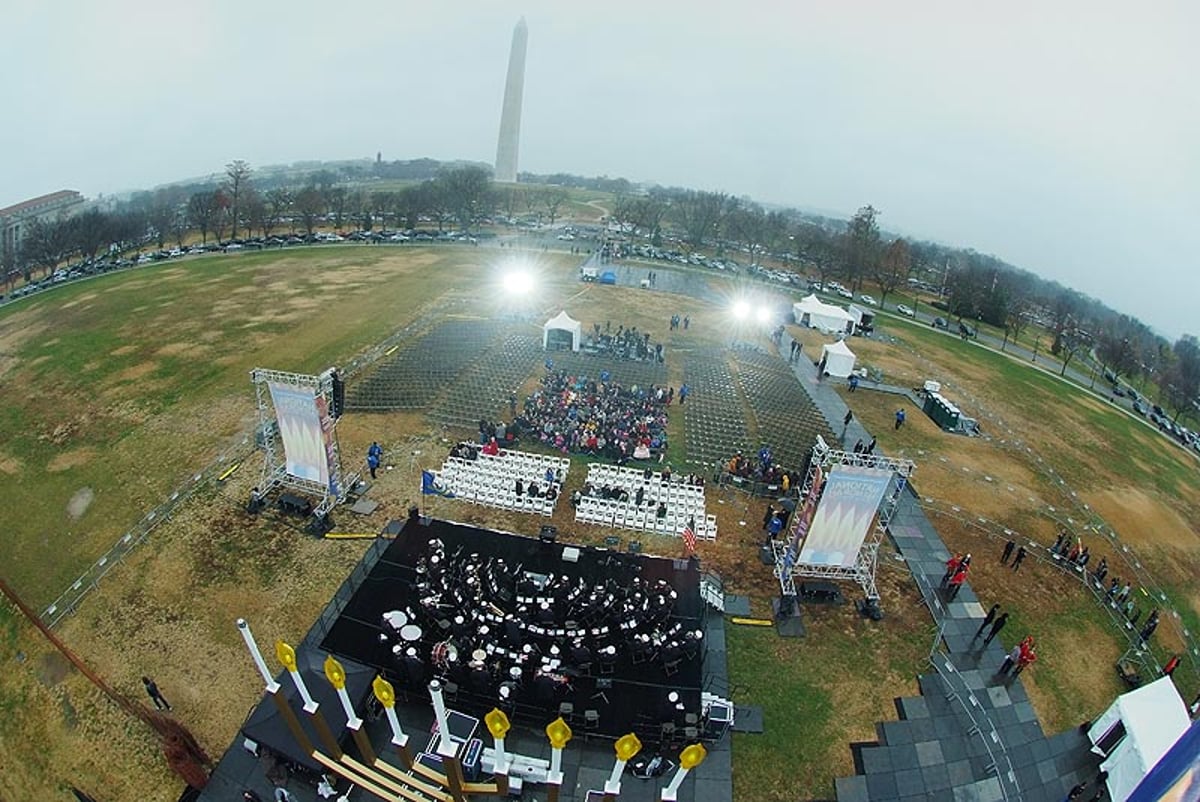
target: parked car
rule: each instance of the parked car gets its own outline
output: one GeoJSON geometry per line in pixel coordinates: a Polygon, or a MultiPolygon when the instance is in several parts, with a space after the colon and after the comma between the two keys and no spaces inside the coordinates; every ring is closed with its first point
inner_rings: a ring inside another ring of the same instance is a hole
{"type": "Polygon", "coordinates": [[[1140,401],[1135,401],[1132,405],[1132,410],[1136,413],[1142,416],[1145,416],[1147,412],[1146,406],[1140,401]]]}
{"type": "Polygon", "coordinates": [[[854,296],[852,292],[844,288],[837,290],[837,293],[840,297],[852,300],[854,296]]]}
{"type": "Polygon", "coordinates": [[[913,309],[903,304],[897,304],[896,310],[899,314],[910,317],[914,317],[915,313],[913,309]]]}
{"type": "Polygon", "coordinates": [[[878,306],[878,303],[871,295],[863,293],[859,297],[862,302],[867,304],[871,306],[878,306]]]}
{"type": "Polygon", "coordinates": [[[936,317],[931,321],[930,326],[940,329],[948,329],[948,324],[945,318],[940,317],[936,317]]]}

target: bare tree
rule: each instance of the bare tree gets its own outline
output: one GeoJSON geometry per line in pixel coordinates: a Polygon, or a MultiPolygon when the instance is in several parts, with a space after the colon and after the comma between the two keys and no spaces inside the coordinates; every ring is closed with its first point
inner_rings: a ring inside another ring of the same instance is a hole
{"type": "Polygon", "coordinates": [[[648,195],[636,198],[633,203],[631,214],[631,222],[653,245],[657,246],[661,244],[662,223],[667,214],[670,207],[670,197],[664,190],[654,189],[648,195]]]}
{"type": "Polygon", "coordinates": [[[841,249],[836,235],[815,224],[805,223],[799,226],[793,235],[797,256],[801,263],[809,265],[817,271],[819,280],[823,287],[829,279],[838,272],[840,261],[839,257],[841,249]]]}
{"type": "Polygon", "coordinates": [[[148,220],[153,230],[158,249],[163,249],[176,224],[176,219],[179,214],[179,203],[176,192],[165,188],[155,192],[147,207],[148,220]]]}
{"type": "Polygon", "coordinates": [[[758,264],[758,258],[765,235],[765,216],[761,208],[757,204],[749,203],[732,209],[724,216],[724,227],[729,236],[736,240],[747,254],[749,262],[752,267],[758,264]]]}
{"type": "Polygon", "coordinates": [[[569,193],[565,188],[559,187],[551,187],[540,191],[537,196],[541,205],[545,210],[550,225],[553,226],[560,213],[561,208],[569,199],[569,193]]]}
{"type": "Polygon", "coordinates": [[[246,222],[247,233],[252,234],[254,228],[259,229],[263,237],[267,237],[274,224],[268,205],[260,193],[251,186],[243,188],[243,197],[241,202],[246,222]]]}
{"type": "Polygon", "coordinates": [[[73,251],[72,232],[66,219],[57,220],[35,220],[21,242],[21,258],[25,264],[42,268],[43,274],[48,275],[73,251]]]}
{"type": "Polygon", "coordinates": [[[322,192],[312,185],[302,190],[296,195],[294,203],[295,212],[299,215],[307,235],[311,237],[321,216],[325,213],[325,199],[322,192]]]}
{"type": "Polygon", "coordinates": [[[206,245],[207,235],[213,226],[218,209],[218,193],[213,191],[202,191],[194,194],[190,197],[187,206],[187,216],[191,223],[202,233],[202,243],[206,245]]]}
{"type": "Polygon", "coordinates": [[[279,225],[285,218],[289,217],[294,199],[291,190],[285,187],[268,190],[265,200],[269,210],[270,224],[279,225]]]}
{"type": "Polygon", "coordinates": [[[216,240],[219,244],[223,240],[226,229],[230,222],[230,200],[223,190],[219,189],[214,192],[215,211],[212,220],[212,226],[216,240]]]}
{"type": "Polygon", "coordinates": [[[1060,346],[1058,355],[1063,361],[1060,376],[1064,376],[1068,366],[1077,353],[1091,345],[1092,339],[1085,331],[1073,324],[1055,336],[1060,346]]]}
{"type": "Polygon", "coordinates": [[[1160,373],[1159,385],[1165,402],[1174,412],[1173,420],[1177,423],[1181,413],[1194,411],[1200,398],[1200,344],[1195,336],[1185,335],[1173,346],[1170,365],[1167,370],[1160,373]]]}
{"type": "Polygon", "coordinates": [[[702,246],[706,238],[716,238],[724,216],[730,209],[730,198],[726,193],[720,193],[686,190],[676,193],[672,199],[671,211],[684,236],[685,241],[694,248],[702,246]]]}
{"type": "Polygon", "coordinates": [[[1028,310],[1027,305],[1019,301],[1010,304],[1004,322],[1004,337],[1001,350],[1005,352],[1007,343],[1010,339],[1015,342],[1028,322],[1028,310]]]}
{"type": "Polygon", "coordinates": [[[93,260],[102,245],[112,241],[113,230],[112,219],[109,215],[96,209],[92,209],[75,216],[72,220],[72,231],[75,247],[86,260],[93,260]]]}
{"type": "Polygon", "coordinates": [[[880,259],[876,260],[876,266],[873,276],[880,289],[881,297],[879,301],[882,308],[888,296],[907,281],[912,265],[911,253],[907,242],[901,238],[897,238],[888,245],[880,259]]]}
{"type": "Polygon", "coordinates": [[[240,203],[243,191],[248,185],[252,171],[248,163],[243,160],[234,160],[226,165],[227,191],[230,202],[230,218],[232,229],[231,238],[236,239],[238,234],[240,203]]]}
{"type": "Polygon", "coordinates": [[[880,250],[880,235],[877,220],[878,211],[872,206],[868,205],[859,209],[849,222],[843,239],[844,257],[843,267],[846,279],[852,283],[853,292],[858,293],[861,288],[864,276],[874,274],[880,250]]]}
{"type": "Polygon", "coordinates": [[[342,230],[344,220],[346,216],[349,199],[347,188],[340,186],[329,187],[326,193],[326,199],[329,212],[332,216],[335,230],[342,230]]]}

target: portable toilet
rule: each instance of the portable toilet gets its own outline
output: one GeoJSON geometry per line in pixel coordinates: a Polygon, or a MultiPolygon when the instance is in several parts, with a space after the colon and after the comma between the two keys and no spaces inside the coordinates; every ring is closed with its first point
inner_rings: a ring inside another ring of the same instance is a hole
{"type": "Polygon", "coordinates": [[[960,410],[952,403],[937,392],[929,392],[926,397],[923,410],[942,430],[957,430],[960,414],[960,410]]]}

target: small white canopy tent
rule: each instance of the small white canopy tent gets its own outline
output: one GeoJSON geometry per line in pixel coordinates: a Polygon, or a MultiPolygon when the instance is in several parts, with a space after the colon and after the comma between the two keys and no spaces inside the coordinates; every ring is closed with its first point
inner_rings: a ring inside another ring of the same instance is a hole
{"type": "Polygon", "coordinates": [[[799,302],[793,304],[793,314],[795,323],[831,333],[851,333],[854,319],[846,310],[836,306],[824,303],[814,295],[810,294],[799,302]]]}
{"type": "Polygon", "coordinates": [[[1170,677],[1166,676],[1128,693],[1120,695],[1107,711],[1096,720],[1088,731],[1088,736],[1093,745],[1092,751],[1105,757],[1100,769],[1108,772],[1107,786],[1113,802],[1124,802],[1145,776],[1188,728],[1190,721],[1187,709],[1170,677]]]}
{"type": "Polygon", "coordinates": [[[856,357],[843,340],[837,342],[823,346],[821,361],[824,365],[824,372],[833,377],[844,378],[848,377],[853,370],[856,362],[856,357]]]}
{"type": "Polygon", "coordinates": [[[543,344],[544,350],[566,350],[579,351],[582,337],[582,328],[580,323],[569,316],[564,310],[543,325],[543,344]]]}

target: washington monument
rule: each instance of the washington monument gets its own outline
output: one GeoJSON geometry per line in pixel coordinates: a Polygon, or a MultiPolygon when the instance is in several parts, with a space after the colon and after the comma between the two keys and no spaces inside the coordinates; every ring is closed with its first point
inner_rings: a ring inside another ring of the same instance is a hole
{"type": "Polygon", "coordinates": [[[514,28],[501,117],[494,177],[497,182],[513,183],[517,181],[518,155],[526,48],[528,35],[525,21],[523,16],[514,28]]]}

